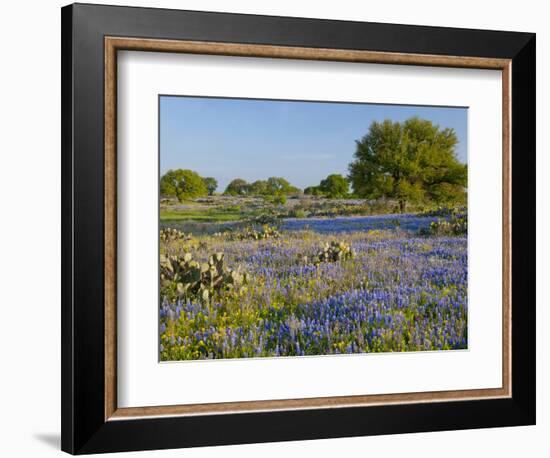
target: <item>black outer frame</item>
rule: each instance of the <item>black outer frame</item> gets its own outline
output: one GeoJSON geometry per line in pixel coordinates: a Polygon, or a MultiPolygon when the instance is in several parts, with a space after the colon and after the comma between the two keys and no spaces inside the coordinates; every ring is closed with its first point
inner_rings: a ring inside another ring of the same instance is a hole
{"type": "Polygon", "coordinates": [[[76,454],[356,436],[535,424],[535,351],[535,119],[536,111],[535,74],[535,34],[525,33],[340,21],[81,4],[62,7],[62,387],[62,450],[76,454]],[[512,397],[508,399],[442,402],[343,408],[105,421],[104,412],[104,59],[104,36],[171,39],[276,45],[512,59],[512,337],[512,397]]]}

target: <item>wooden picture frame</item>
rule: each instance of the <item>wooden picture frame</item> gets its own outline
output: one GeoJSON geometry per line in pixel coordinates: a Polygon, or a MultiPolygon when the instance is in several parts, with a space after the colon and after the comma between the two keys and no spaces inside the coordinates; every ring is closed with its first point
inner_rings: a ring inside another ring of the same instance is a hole
{"type": "Polygon", "coordinates": [[[62,334],[62,449],[73,454],[317,438],[535,424],[535,34],[227,14],[75,4],[62,9],[62,334]],[[117,54],[119,50],[352,62],[492,69],[502,70],[503,231],[502,348],[503,384],[501,388],[470,390],[203,404],[117,408],[116,291],[116,198],[116,120],[117,54]]]}

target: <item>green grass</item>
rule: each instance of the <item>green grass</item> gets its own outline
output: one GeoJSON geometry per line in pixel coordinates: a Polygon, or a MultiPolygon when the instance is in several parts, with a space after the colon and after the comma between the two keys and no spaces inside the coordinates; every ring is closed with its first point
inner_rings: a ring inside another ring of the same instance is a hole
{"type": "Polygon", "coordinates": [[[160,220],[163,222],[188,220],[188,221],[211,222],[217,222],[238,221],[249,215],[244,212],[233,212],[221,211],[217,209],[211,209],[207,210],[201,209],[193,210],[189,209],[184,211],[171,211],[161,210],[160,215],[160,220]]]}

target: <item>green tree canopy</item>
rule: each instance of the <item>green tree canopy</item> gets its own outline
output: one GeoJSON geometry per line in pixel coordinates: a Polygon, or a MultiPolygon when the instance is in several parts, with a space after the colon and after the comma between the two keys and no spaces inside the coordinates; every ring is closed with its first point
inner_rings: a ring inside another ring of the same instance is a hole
{"type": "Polygon", "coordinates": [[[267,192],[271,195],[286,195],[299,193],[301,191],[297,187],[293,186],[285,179],[281,177],[269,177],[267,180],[267,192]]]}
{"type": "Polygon", "coordinates": [[[218,186],[218,183],[216,179],[212,177],[204,177],[203,180],[206,186],[208,191],[208,195],[213,195],[216,190],[218,186]]]}
{"type": "Polygon", "coordinates": [[[331,174],[321,181],[319,186],[319,190],[325,197],[332,198],[343,198],[347,196],[349,192],[349,183],[346,178],[339,174],[331,174]]]}
{"type": "Polygon", "coordinates": [[[306,187],[304,190],[304,194],[307,195],[319,196],[322,195],[321,190],[320,192],[319,186],[309,186],[311,187],[306,187]]]}
{"type": "Polygon", "coordinates": [[[268,184],[266,180],[258,180],[253,182],[250,186],[250,190],[249,190],[252,195],[265,195],[269,194],[268,185],[268,184]]]}
{"type": "Polygon", "coordinates": [[[186,169],[187,170],[178,169],[176,170],[170,170],[165,174],[162,177],[160,181],[160,193],[163,195],[172,196],[176,196],[180,202],[187,199],[204,196],[208,194],[208,190],[204,181],[196,172],[186,169]]]}
{"type": "Polygon", "coordinates": [[[250,187],[249,183],[245,180],[240,178],[236,178],[230,182],[225,191],[224,194],[228,195],[239,196],[246,195],[249,193],[250,187]]]}
{"type": "Polygon", "coordinates": [[[374,198],[385,197],[399,201],[400,211],[404,211],[407,203],[452,203],[465,201],[467,180],[467,166],[458,161],[455,151],[458,140],[453,129],[441,129],[430,121],[414,117],[400,123],[389,120],[371,123],[368,134],[356,143],[355,159],[349,166],[349,179],[357,196],[365,198],[374,198]]]}

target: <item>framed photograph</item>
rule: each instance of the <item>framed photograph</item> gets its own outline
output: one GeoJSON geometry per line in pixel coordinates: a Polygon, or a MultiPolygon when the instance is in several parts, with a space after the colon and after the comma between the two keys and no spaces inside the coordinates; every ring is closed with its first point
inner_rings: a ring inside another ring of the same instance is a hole
{"type": "Polygon", "coordinates": [[[535,34],[525,33],[75,4],[62,8],[62,450],[77,454],[535,424],[535,34]]]}

